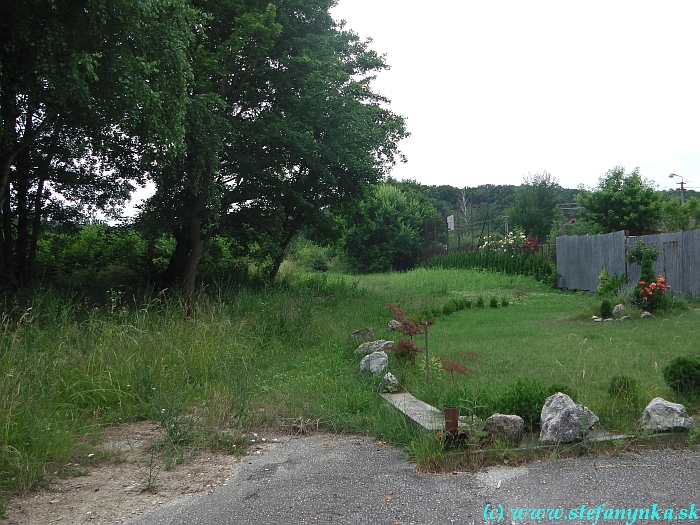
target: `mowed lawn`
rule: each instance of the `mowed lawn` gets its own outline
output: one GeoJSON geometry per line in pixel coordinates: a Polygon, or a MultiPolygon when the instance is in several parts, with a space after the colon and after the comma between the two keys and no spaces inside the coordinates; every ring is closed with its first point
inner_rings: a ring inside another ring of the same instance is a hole
{"type": "MultiPolygon", "coordinates": [[[[458,360],[458,350],[480,353],[480,358],[467,361],[476,374],[457,378],[454,385],[449,377],[443,380],[446,385],[429,389],[438,401],[451,387],[471,390],[473,395],[506,387],[519,377],[534,378],[546,384],[565,385],[578,394],[578,401],[600,410],[609,407],[611,400],[607,389],[616,375],[624,375],[638,381],[640,401],[645,404],[658,395],[672,401],[689,403],[679,397],[664,383],[662,369],[672,359],[681,355],[700,355],[700,311],[696,305],[661,313],[652,318],[639,318],[639,311],[627,308],[632,319],[628,321],[595,322],[590,319],[598,311],[601,299],[593,294],[574,293],[549,289],[531,279],[484,272],[468,272],[456,270],[420,270],[404,275],[366,277],[368,286],[398,301],[408,286],[413,293],[401,306],[410,312],[460,296],[475,300],[480,296],[485,299],[485,308],[473,308],[437,318],[429,333],[430,354],[458,360]],[[491,296],[498,299],[498,308],[489,307],[491,296]],[[505,307],[500,305],[504,296],[509,304],[505,307]]],[[[422,377],[412,374],[412,379],[420,390],[422,377]]]]}

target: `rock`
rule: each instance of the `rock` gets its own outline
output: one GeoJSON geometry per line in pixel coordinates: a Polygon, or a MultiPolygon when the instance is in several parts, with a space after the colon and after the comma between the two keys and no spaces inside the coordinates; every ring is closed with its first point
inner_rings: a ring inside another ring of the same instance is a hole
{"type": "Polygon", "coordinates": [[[387,329],[394,331],[399,329],[401,327],[401,323],[397,320],[395,319],[391,319],[387,324],[387,329]]]}
{"type": "Polygon", "coordinates": [[[374,335],[372,327],[362,328],[351,333],[349,337],[355,341],[364,340],[368,340],[373,339],[374,335]]]}
{"type": "Polygon", "coordinates": [[[644,311],[640,316],[640,318],[650,317],[654,317],[650,312],[646,311],[644,311]]]}
{"type": "Polygon", "coordinates": [[[692,426],[692,418],[687,417],[687,413],[686,409],[682,404],[672,403],[665,400],[663,398],[657,397],[652,400],[644,410],[641,422],[641,425],[644,430],[665,431],[676,429],[689,428],[692,426]]]}
{"type": "Polygon", "coordinates": [[[612,311],[613,315],[619,315],[626,310],[625,306],[622,304],[617,304],[613,309],[612,311]]]}
{"type": "Polygon", "coordinates": [[[525,424],[523,419],[519,416],[515,415],[507,415],[496,413],[487,418],[485,422],[485,430],[490,436],[497,437],[504,437],[508,443],[515,446],[519,444],[522,438],[525,424]]]}
{"type": "Polygon", "coordinates": [[[631,320],[631,316],[627,315],[626,315],[616,319],[619,321],[626,321],[631,320]]]}
{"type": "Polygon", "coordinates": [[[399,383],[396,377],[392,373],[388,372],[383,378],[379,386],[379,390],[382,392],[397,392],[400,388],[399,383]]]}
{"type": "Polygon", "coordinates": [[[384,350],[388,346],[395,344],[393,341],[379,340],[372,341],[366,342],[358,346],[354,352],[356,354],[367,354],[384,350]]]}
{"type": "Polygon", "coordinates": [[[541,426],[540,441],[546,444],[573,442],[584,437],[600,419],[589,409],[580,404],[576,405],[570,397],[560,392],[548,397],[542,410],[540,421],[541,426]]]}
{"type": "Polygon", "coordinates": [[[374,374],[384,372],[388,369],[388,357],[386,353],[382,351],[377,351],[365,356],[360,363],[360,373],[367,373],[374,374]]]}
{"type": "Polygon", "coordinates": [[[605,321],[603,322],[607,322],[615,320],[612,318],[607,318],[603,320],[605,321]]]}

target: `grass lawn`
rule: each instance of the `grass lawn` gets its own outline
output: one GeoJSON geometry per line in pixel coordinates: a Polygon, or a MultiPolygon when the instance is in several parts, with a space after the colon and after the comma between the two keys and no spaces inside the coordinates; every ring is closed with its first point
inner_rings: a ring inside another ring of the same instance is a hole
{"type": "Polygon", "coordinates": [[[497,407],[518,377],[538,381],[545,386],[562,386],[597,413],[608,428],[629,428],[648,401],[657,396],[684,403],[696,412],[700,406],[679,398],[663,382],[662,369],[669,360],[680,355],[700,355],[698,311],[693,307],[642,320],[635,311],[629,322],[593,323],[590,318],[600,304],[594,296],[554,291],[529,278],[462,270],[418,270],[406,273],[364,276],[296,273],[283,278],[279,286],[262,292],[236,291],[202,296],[194,319],[185,319],[178,298],[152,297],[144,300],[122,297],[105,306],[61,298],[50,292],[35,295],[30,305],[5,310],[0,355],[0,492],[34,487],[48,470],[64,464],[90,444],[92,436],[103,426],[147,417],[160,421],[173,445],[232,449],[241,433],[255,426],[307,424],[342,431],[366,433],[408,445],[415,436],[402,419],[376,395],[379,378],[359,377],[355,344],[347,336],[356,329],[372,326],[377,339],[394,339],[398,336],[385,328],[391,315],[385,303],[398,304],[409,316],[456,299],[485,300],[486,308],[473,307],[438,318],[428,332],[431,355],[457,360],[459,350],[476,352],[482,356],[467,363],[477,373],[453,378],[441,371],[428,384],[418,366],[410,366],[392,353],[389,367],[412,393],[438,407],[454,403],[465,413],[478,407],[483,414],[497,407]],[[638,383],[637,397],[624,403],[607,395],[610,381],[617,374],[627,375],[638,383]],[[491,298],[497,298],[498,308],[489,308],[491,298]]]}

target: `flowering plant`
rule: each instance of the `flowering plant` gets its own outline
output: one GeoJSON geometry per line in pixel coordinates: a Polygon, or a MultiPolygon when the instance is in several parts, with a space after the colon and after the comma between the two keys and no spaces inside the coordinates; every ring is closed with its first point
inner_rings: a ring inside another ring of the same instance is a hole
{"type": "Polygon", "coordinates": [[[497,239],[490,237],[482,244],[482,249],[504,253],[518,253],[531,254],[539,251],[539,245],[535,239],[527,236],[523,233],[519,231],[511,231],[505,238],[497,239]]]}
{"type": "Polygon", "coordinates": [[[671,286],[666,284],[666,280],[663,276],[659,275],[655,281],[647,282],[643,280],[639,280],[635,295],[636,302],[642,306],[646,311],[653,311],[663,307],[665,303],[665,294],[667,290],[670,290],[671,286]]]}

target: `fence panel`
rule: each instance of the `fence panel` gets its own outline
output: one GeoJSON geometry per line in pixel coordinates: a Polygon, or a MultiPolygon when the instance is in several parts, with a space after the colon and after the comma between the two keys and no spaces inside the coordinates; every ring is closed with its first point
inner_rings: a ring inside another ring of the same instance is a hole
{"type": "Polygon", "coordinates": [[[561,288],[588,290],[597,290],[599,273],[604,266],[611,275],[626,275],[630,283],[639,282],[641,267],[636,264],[626,264],[626,247],[630,248],[640,241],[655,245],[661,249],[661,253],[654,265],[655,272],[664,276],[674,292],[687,293],[693,296],[700,295],[700,229],[682,232],[626,237],[622,231],[603,235],[589,236],[566,236],[557,238],[557,270],[561,277],[559,283],[561,288]]]}
{"type": "Polygon", "coordinates": [[[599,281],[599,275],[604,267],[612,275],[625,274],[625,236],[623,231],[608,234],[591,236],[565,236],[556,238],[557,270],[560,275],[559,286],[561,288],[596,291],[599,281]]]}

